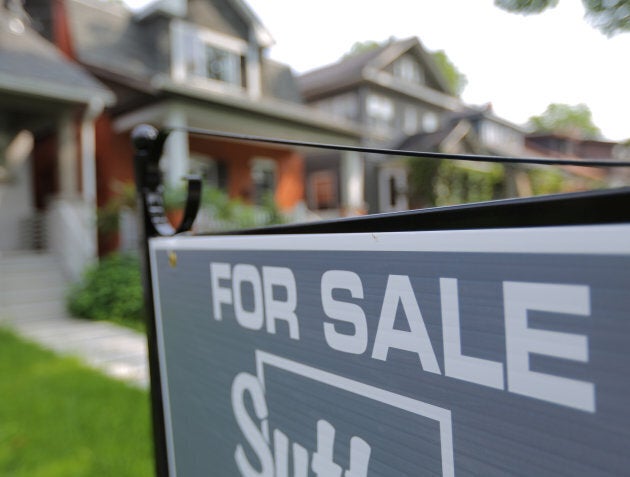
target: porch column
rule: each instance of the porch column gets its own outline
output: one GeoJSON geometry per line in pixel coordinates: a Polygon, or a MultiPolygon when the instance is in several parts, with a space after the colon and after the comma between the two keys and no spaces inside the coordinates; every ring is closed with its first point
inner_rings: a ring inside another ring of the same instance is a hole
{"type": "Polygon", "coordinates": [[[60,196],[64,198],[71,198],[76,197],[78,190],[77,157],[78,159],[77,135],[72,113],[66,112],[60,116],[57,126],[57,136],[58,138],[57,151],[59,176],[60,196]]]}
{"type": "Polygon", "coordinates": [[[82,119],[80,132],[81,136],[81,173],[82,195],[86,216],[85,231],[87,240],[90,245],[89,258],[96,258],[98,253],[97,249],[98,235],[96,224],[97,196],[96,155],[96,144],[95,121],[98,116],[103,112],[104,106],[101,101],[95,101],[88,105],[82,119]]]}
{"type": "Polygon", "coordinates": [[[344,215],[349,216],[365,213],[364,190],[364,164],[363,159],[359,153],[355,151],[343,151],[342,154],[340,167],[341,189],[341,205],[344,215]]]}
{"type": "MultiPolygon", "coordinates": [[[[165,185],[168,187],[178,188],[183,186],[182,178],[188,174],[189,168],[189,150],[188,133],[181,131],[172,131],[167,140],[164,147],[164,158],[163,163],[165,171],[165,185]]],[[[187,127],[187,118],[185,112],[178,108],[174,107],[169,112],[166,121],[166,127],[187,127]]]]}

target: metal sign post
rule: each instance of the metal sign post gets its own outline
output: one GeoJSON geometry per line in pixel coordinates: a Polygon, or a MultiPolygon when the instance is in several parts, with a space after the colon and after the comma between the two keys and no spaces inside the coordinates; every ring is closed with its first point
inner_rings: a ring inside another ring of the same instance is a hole
{"type": "Polygon", "coordinates": [[[201,180],[191,177],[188,181],[188,196],[183,220],[177,229],[172,228],[165,215],[163,194],[162,175],[159,166],[164,143],[168,135],[150,126],[140,126],[133,131],[132,139],[135,151],[134,162],[138,207],[142,225],[140,237],[142,254],[144,300],[147,319],[147,332],[154,448],[156,473],[157,477],[165,477],[169,476],[168,469],[163,400],[161,390],[155,316],[153,301],[154,290],[150,278],[151,274],[148,243],[152,237],[169,236],[189,230],[195,218],[201,199],[201,180]]]}
{"type": "Polygon", "coordinates": [[[630,413],[626,404],[630,396],[628,339],[630,335],[630,190],[624,190],[501,202],[318,223],[251,230],[231,236],[148,237],[151,305],[152,376],[159,459],[162,475],[324,476],[355,477],[403,475],[622,475],[630,468],[630,413]]]}

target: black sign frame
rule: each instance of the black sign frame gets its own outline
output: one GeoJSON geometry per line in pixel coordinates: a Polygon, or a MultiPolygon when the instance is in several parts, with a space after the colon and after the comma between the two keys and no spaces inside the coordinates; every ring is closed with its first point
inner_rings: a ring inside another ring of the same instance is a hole
{"type": "MultiPolygon", "coordinates": [[[[227,232],[218,235],[324,234],[379,232],[432,231],[584,225],[630,224],[630,187],[623,188],[513,199],[366,216],[300,224],[291,224],[227,232]]],[[[163,477],[169,476],[163,400],[158,352],[156,325],[148,241],[154,237],[186,232],[191,226],[200,202],[200,181],[196,178],[189,178],[189,197],[183,224],[174,229],[166,221],[164,213],[161,178],[158,167],[166,134],[143,125],[134,132],[136,182],[139,193],[138,202],[144,225],[142,237],[145,301],[147,313],[147,326],[156,475],[163,477]]],[[[186,240],[186,236],[182,235],[180,240],[186,240]]]]}

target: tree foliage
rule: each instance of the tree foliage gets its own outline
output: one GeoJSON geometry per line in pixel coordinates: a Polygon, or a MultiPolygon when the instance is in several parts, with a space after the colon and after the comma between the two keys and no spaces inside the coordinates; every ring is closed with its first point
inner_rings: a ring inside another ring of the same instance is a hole
{"type": "MultiPolygon", "coordinates": [[[[345,55],[344,53],[343,59],[363,53],[369,51],[375,50],[386,44],[387,42],[380,43],[372,40],[360,42],[355,42],[350,49],[345,55]]],[[[391,39],[387,41],[391,41],[391,39]]]]}
{"type": "MultiPolygon", "coordinates": [[[[585,10],[585,18],[597,29],[608,36],[612,36],[616,34],[630,31],[630,2],[627,0],[582,0],[585,10]]],[[[512,13],[531,14],[536,14],[557,6],[558,0],[494,0],[495,5],[502,9],[512,13]]]]}
{"type": "Polygon", "coordinates": [[[433,59],[446,80],[452,94],[458,96],[462,93],[468,82],[467,77],[462,73],[459,70],[451,61],[446,54],[444,50],[438,50],[432,53],[433,59]]]}
{"type": "Polygon", "coordinates": [[[540,13],[548,9],[556,6],[559,0],[495,0],[495,5],[509,12],[525,14],[535,14],[540,13]]]}
{"type": "Polygon", "coordinates": [[[506,187],[504,166],[497,164],[492,164],[482,167],[472,167],[449,161],[440,161],[433,159],[419,158],[415,157],[408,159],[409,170],[408,185],[409,200],[411,208],[419,208],[487,201],[504,197],[506,187]]]}
{"type": "Polygon", "coordinates": [[[601,31],[608,36],[623,32],[630,32],[630,5],[628,0],[607,1],[605,0],[583,0],[586,11],[586,17],[593,26],[601,31]]]}
{"type": "Polygon", "coordinates": [[[580,104],[573,106],[565,104],[551,103],[542,114],[530,117],[529,126],[537,132],[553,132],[581,138],[596,138],[601,135],[601,131],[594,123],[592,119],[592,113],[586,104],[580,104]]]}

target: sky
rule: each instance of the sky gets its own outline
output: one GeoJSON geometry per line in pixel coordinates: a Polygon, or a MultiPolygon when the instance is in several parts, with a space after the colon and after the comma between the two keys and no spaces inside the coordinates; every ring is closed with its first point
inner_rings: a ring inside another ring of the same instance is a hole
{"type": "MultiPolygon", "coordinates": [[[[391,37],[399,39],[417,36],[428,51],[444,50],[458,69],[467,76],[468,83],[462,95],[464,102],[473,105],[492,104],[495,114],[517,124],[523,124],[533,115],[541,114],[550,103],[585,104],[592,110],[594,123],[601,129],[605,138],[612,140],[630,139],[630,32],[608,38],[585,21],[582,3],[577,0],[561,0],[556,8],[538,15],[524,16],[505,12],[494,6],[490,0],[245,0],[276,41],[268,53],[268,57],[291,66],[298,74],[336,61],[358,41],[384,41],[391,37]]],[[[150,0],[126,0],[134,8],[150,0]]]]}

